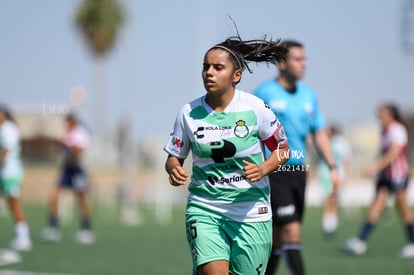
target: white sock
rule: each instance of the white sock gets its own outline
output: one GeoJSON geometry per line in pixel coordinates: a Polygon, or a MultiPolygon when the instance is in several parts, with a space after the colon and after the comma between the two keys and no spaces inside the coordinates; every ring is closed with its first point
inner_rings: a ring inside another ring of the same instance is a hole
{"type": "Polygon", "coordinates": [[[332,233],[337,229],[338,223],[338,219],[336,215],[332,214],[327,214],[323,216],[322,225],[322,227],[325,233],[332,233]]]}
{"type": "Polygon", "coordinates": [[[19,222],[15,224],[15,232],[17,237],[20,238],[29,239],[29,228],[26,222],[19,222]]]}

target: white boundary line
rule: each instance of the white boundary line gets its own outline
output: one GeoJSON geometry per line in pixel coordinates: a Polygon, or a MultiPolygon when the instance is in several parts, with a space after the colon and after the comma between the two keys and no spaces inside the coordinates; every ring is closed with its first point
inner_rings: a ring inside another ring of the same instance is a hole
{"type": "Polygon", "coordinates": [[[16,252],[12,250],[6,249],[0,249],[0,266],[5,265],[22,262],[21,261],[21,256],[16,252]]]}
{"type": "Polygon", "coordinates": [[[26,271],[7,270],[6,270],[0,270],[0,275],[74,275],[76,274],[72,274],[54,273],[41,273],[26,271]]]}

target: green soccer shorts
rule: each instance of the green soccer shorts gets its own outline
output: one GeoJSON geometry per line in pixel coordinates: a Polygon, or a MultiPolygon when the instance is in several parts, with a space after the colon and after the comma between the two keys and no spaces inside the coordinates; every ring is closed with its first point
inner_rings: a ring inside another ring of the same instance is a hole
{"type": "Polygon", "coordinates": [[[190,248],[192,256],[194,273],[198,266],[216,260],[225,260],[229,262],[229,272],[233,275],[260,274],[264,274],[268,260],[270,256],[272,243],[272,221],[258,222],[237,222],[207,215],[203,215],[197,214],[186,214],[186,221],[187,238],[190,248]]]}
{"type": "Polygon", "coordinates": [[[22,178],[18,177],[14,177],[12,178],[0,178],[0,191],[7,197],[16,197],[16,198],[20,196],[20,191],[22,182],[22,178]]]}

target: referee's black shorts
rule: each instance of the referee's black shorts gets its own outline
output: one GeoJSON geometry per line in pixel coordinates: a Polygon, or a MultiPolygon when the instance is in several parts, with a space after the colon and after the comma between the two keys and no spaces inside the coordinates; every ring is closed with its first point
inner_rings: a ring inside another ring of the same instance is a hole
{"type": "Polygon", "coordinates": [[[271,203],[273,215],[273,224],[277,226],[282,226],[288,223],[296,221],[302,222],[303,214],[304,216],[305,198],[306,176],[306,171],[299,170],[297,171],[278,171],[270,174],[269,177],[271,189],[271,203]]]}

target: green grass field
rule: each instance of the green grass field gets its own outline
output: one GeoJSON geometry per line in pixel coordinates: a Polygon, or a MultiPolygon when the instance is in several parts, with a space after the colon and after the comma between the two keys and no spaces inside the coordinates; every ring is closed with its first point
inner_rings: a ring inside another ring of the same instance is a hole
{"type": "MultiPolygon", "coordinates": [[[[35,273],[102,275],[143,274],[147,275],[156,274],[181,275],[191,274],[191,262],[184,231],[184,209],[178,208],[173,211],[173,223],[166,225],[159,225],[155,223],[153,216],[154,211],[150,208],[146,208],[142,213],[145,219],[145,223],[137,227],[120,225],[116,218],[113,210],[107,210],[101,207],[95,210],[94,226],[97,234],[97,242],[91,246],[81,246],[74,241],[74,237],[77,227],[77,221],[63,226],[64,239],[58,244],[47,244],[40,242],[38,236],[45,223],[46,215],[46,210],[44,206],[32,205],[25,205],[34,243],[34,249],[30,252],[22,253],[23,259],[21,263],[0,266],[0,274],[37,274],[35,273]],[[21,271],[23,273],[9,273],[5,270],[21,271]]],[[[320,232],[320,208],[308,208],[304,222],[303,245],[305,264],[310,275],[383,275],[414,274],[414,259],[399,259],[398,254],[405,241],[405,234],[398,219],[395,215],[391,224],[378,226],[371,238],[367,254],[357,257],[346,255],[341,252],[340,248],[344,240],[356,233],[360,226],[359,218],[352,220],[343,218],[340,229],[334,239],[326,240],[320,232]]],[[[13,235],[11,218],[3,215],[0,219],[0,246],[4,247],[13,235]]],[[[283,264],[278,274],[283,275],[289,274],[283,264]]]]}

